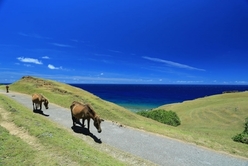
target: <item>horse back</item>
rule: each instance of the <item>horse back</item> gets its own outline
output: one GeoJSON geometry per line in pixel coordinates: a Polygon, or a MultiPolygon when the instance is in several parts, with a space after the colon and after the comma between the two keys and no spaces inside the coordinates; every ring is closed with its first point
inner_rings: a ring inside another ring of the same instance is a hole
{"type": "Polygon", "coordinates": [[[36,93],[32,95],[32,101],[35,103],[39,103],[41,100],[41,98],[39,94],[36,93]]]}
{"type": "Polygon", "coordinates": [[[89,110],[87,106],[82,104],[83,103],[77,102],[73,102],[70,107],[71,108],[71,112],[74,117],[78,119],[79,119],[86,118],[84,119],[90,118],[90,114],[89,110]]]}

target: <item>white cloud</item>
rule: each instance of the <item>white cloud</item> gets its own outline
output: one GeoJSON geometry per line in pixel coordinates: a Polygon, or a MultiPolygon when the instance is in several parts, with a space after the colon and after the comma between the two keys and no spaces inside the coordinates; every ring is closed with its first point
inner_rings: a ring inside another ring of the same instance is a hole
{"type": "Polygon", "coordinates": [[[42,59],[51,59],[47,56],[43,56],[42,59]]]}
{"type": "Polygon", "coordinates": [[[32,67],[31,66],[30,64],[24,64],[24,66],[28,67],[32,67]]]}
{"type": "Polygon", "coordinates": [[[246,81],[235,81],[236,84],[247,84],[248,82],[246,81]]]}
{"type": "Polygon", "coordinates": [[[72,47],[74,46],[68,45],[57,43],[49,43],[55,46],[62,47],[72,47]]]}
{"type": "Polygon", "coordinates": [[[17,59],[22,62],[29,63],[40,64],[44,64],[42,62],[37,59],[30,58],[18,57],[17,59]]]}
{"type": "Polygon", "coordinates": [[[122,52],[117,50],[113,50],[109,49],[110,52],[117,53],[124,53],[122,52]]]}
{"type": "Polygon", "coordinates": [[[203,69],[201,69],[193,67],[183,64],[182,64],[175,62],[170,61],[157,58],[155,58],[144,56],[143,58],[151,61],[163,63],[170,66],[174,67],[188,69],[193,70],[206,71],[203,69]]]}
{"type": "Polygon", "coordinates": [[[56,67],[50,64],[49,63],[48,68],[54,70],[62,69],[62,67],[56,67]]]}
{"type": "Polygon", "coordinates": [[[80,42],[76,39],[71,39],[71,41],[76,42],[80,42]]]}
{"type": "Polygon", "coordinates": [[[185,84],[197,84],[205,82],[203,81],[193,81],[189,80],[185,81],[181,80],[177,80],[179,81],[176,81],[176,83],[185,84]]]}
{"type": "Polygon", "coordinates": [[[28,34],[21,32],[17,33],[22,36],[34,38],[41,39],[52,39],[50,37],[46,37],[36,34],[28,34]]]}
{"type": "Polygon", "coordinates": [[[19,32],[18,34],[22,36],[27,36],[28,38],[29,35],[25,33],[19,32]]]}

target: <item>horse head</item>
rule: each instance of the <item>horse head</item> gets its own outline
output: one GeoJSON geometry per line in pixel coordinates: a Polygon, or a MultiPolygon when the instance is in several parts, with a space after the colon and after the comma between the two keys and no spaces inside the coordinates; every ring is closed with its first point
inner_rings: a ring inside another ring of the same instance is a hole
{"type": "Polygon", "coordinates": [[[103,121],[105,121],[98,116],[95,116],[94,121],[94,125],[96,128],[99,134],[100,132],[101,134],[102,129],[101,128],[101,122],[103,121]]]}
{"type": "Polygon", "coordinates": [[[46,98],[44,101],[44,105],[46,109],[50,108],[48,106],[49,102],[46,98]]]}

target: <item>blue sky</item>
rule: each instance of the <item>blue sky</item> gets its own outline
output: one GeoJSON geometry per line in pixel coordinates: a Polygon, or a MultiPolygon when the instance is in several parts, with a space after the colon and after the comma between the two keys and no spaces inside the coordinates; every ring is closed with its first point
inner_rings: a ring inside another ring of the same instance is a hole
{"type": "Polygon", "coordinates": [[[146,84],[248,84],[248,0],[243,0],[166,0],[93,0],[62,0],[58,1],[44,0],[27,0],[23,1],[17,0],[0,0],[0,83],[12,83],[27,75],[68,83],[97,83],[146,84]]]}

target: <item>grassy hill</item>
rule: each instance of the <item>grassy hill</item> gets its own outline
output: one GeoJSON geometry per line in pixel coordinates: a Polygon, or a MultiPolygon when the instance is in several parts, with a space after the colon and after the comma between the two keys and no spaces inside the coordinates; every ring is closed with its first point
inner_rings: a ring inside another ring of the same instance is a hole
{"type": "Polygon", "coordinates": [[[124,108],[110,102],[103,100],[95,95],[81,89],[59,82],[26,76],[10,85],[10,92],[15,91],[31,95],[32,93],[37,92],[44,94],[48,98],[50,102],[55,103],[69,109],[71,102],[75,100],[91,104],[98,114],[106,120],[113,121],[120,123],[123,125],[140,129],[189,142],[216,150],[225,152],[241,156],[248,158],[248,145],[235,142],[230,138],[244,130],[244,121],[245,117],[248,117],[248,107],[247,102],[248,96],[248,92],[231,93],[216,95],[185,102],[165,105],[158,108],[161,109],[171,110],[177,113],[181,120],[181,125],[177,127],[168,126],[136,114],[124,108]]]}
{"type": "Polygon", "coordinates": [[[183,130],[191,135],[185,134],[191,137],[189,139],[200,145],[206,145],[211,148],[226,151],[226,149],[229,153],[238,154],[243,153],[242,155],[248,157],[248,145],[233,142],[232,137],[237,134],[242,132],[244,129],[245,118],[248,117],[248,107],[247,103],[248,99],[248,91],[244,91],[246,92],[225,93],[197,99],[180,103],[170,104],[161,106],[157,109],[171,110],[177,113],[181,120],[181,125],[176,128],[183,130]]]}
{"type": "Polygon", "coordinates": [[[154,123],[154,121],[147,119],[136,114],[122,107],[115,104],[102,99],[95,95],[91,93],[81,89],[67,84],[61,83],[55,81],[38,78],[26,76],[10,85],[10,90],[23,93],[28,94],[38,93],[42,93],[45,97],[49,99],[49,102],[54,103],[66,108],[70,111],[69,108],[71,104],[74,100],[90,104],[94,109],[103,119],[116,122],[120,122],[124,125],[131,126],[139,128],[142,128],[142,124],[147,123],[154,123]]]}
{"type": "Polygon", "coordinates": [[[27,108],[8,97],[0,93],[0,140],[1,144],[0,149],[0,165],[15,165],[22,166],[31,165],[42,166],[46,165],[49,166],[56,165],[77,166],[84,165],[88,166],[97,165],[129,165],[120,161],[111,155],[89,144],[73,134],[73,132],[56,124],[43,116],[38,116],[27,108]]]}

